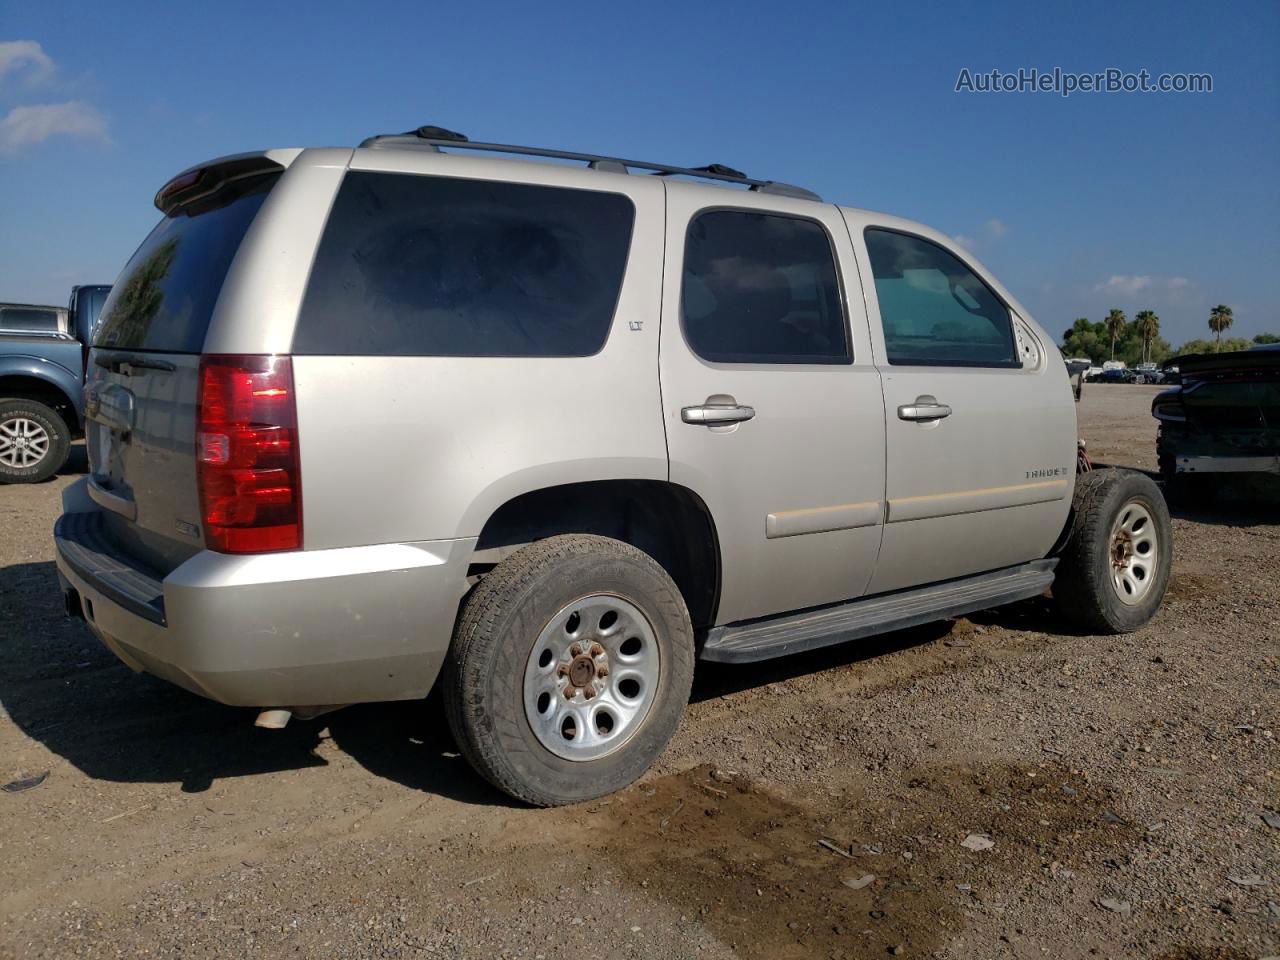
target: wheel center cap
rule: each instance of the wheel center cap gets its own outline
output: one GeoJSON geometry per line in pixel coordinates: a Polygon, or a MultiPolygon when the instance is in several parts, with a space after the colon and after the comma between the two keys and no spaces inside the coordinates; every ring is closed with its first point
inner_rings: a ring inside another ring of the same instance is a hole
{"type": "Polygon", "coordinates": [[[595,676],[596,672],[595,664],[591,657],[583,655],[574,658],[569,667],[568,677],[571,684],[576,687],[586,687],[595,676]]]}
{"type": "Polygon", "coordinates": [[[1122,566],[1128,561],[1132,553],[1132,541],[1127,537],[1122,535],[1117,537],[1113,545],[1112,554],[1113,563],[1117,566],[1122,566]]]}

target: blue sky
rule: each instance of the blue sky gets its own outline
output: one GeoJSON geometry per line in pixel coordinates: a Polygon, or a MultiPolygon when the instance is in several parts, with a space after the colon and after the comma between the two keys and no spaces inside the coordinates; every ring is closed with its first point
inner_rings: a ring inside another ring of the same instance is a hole
{"type": "Polygon", "coordinates": [[[64,302],[73,282],[110,282],[157,218],[150,199],[169,175],[204,158],[267,146],[354,144],[367,135],[434,122],[482,139],[579,149],[681,163],[723,162],[758,176],[807,185],[831,200],[919,219],[962,238],[1055,336],[1079,315],[1098,320],[1112,307],[1156,310],[1171,342],[1207,335],[1208,309],[1221,301],[1236,310],[1235,334],[1280,331],[1280,9],[1276,2],[1006,4],[672,4],[271,4],[260,2],[199,9],[187,4],[9,3],[0,22],[0,179],[0,300],[64,302]],[[1089,73],[1114,66],[1129,71],[1211,73],[1212,94],[955,93],[958,73],[1033,68],[1089,73]]]}

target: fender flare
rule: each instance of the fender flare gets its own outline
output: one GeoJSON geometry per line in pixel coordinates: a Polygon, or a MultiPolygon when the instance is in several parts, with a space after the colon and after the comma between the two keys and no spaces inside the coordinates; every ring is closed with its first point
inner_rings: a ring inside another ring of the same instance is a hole
{"type": "Polygon", "coordinates": [[[40,380],[62,393],[75,414],[75,423],[68,424],[73,430],[83,427],[83,389],[81,377],[60,364],[38,356],[20,354],[0,356],[0,381],[9,376],[19,376],[40,380]]]}

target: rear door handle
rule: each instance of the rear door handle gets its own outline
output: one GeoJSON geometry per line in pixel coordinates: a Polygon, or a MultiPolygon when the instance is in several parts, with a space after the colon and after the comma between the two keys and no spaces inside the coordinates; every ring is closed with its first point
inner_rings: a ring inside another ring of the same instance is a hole
{"type": "Polygon", "coordinates": [[[899,419],[918,422],[939,420],[951,415],[952,409],[949,405],[938,403],[935,397],[928,395],[921,395],[912,403],[899,406],[898,411],[899,419]]]}
{"type": "Polygon", "coordinates": [[[755,417],[757,411],[751,406],[738,404],[731,397],[714,397],[708,399],[707,403],[697,406],[684,407],[681,411],[682,422],[698,425],[713,426],[745,422],[755,417]]]}

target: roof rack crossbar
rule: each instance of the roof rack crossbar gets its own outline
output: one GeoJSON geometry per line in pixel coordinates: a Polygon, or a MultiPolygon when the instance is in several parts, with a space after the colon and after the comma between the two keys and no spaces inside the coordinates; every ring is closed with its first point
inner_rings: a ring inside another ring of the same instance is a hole
{"type": "Polygon", "coordinates": [[[817,194],[804,188],[774,181],[754,179],[722,165],[716,164],[695,168],[626,159],[611,156],[506,144],[467,141],[462,139],[424,136],[412,132],[404,134],[382,135],[368,138],[359,145],[363,148],[416,147],[438,152],[441,147],[557,159],[587,163],[592,169],[613,172],[627,172],[631,169],[647,170],[662,175],[684,176],[730,183],[746,186],[752,191],[787,196],[800,199],[822,200],[817,194]]]}

